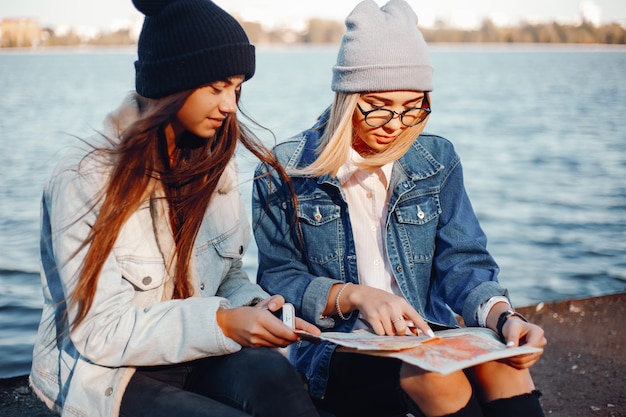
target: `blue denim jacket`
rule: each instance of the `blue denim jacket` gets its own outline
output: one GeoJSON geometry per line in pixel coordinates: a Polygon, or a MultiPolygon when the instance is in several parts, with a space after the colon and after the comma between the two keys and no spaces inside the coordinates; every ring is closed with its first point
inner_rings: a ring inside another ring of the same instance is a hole
{"type": "MultiPolygon", "coordinates": [[[[468,326],[477,326],[476,313],[479,305],[494,296],[507,295],[507,290],[497,282],[498,267],[486,248],[486,237],[479,225],[464,187],[461,163],[451,143],[440,136],[421,134],[403,157],[394,163],[390,183],[390,197],[386,222],[386,243],[388,260],[401,291],[410,304],[430,323],[456,328],[457,323],[454,313],[461,315],[468,326]]],[[[258,283],[268,292],[281,294],[296,307],[298,315],[326,330],[350,332],[359,314],[353,314],[350,320],[322,316],[331,286],[339,282],[359,283],[354,240],[347,205],[339,180],[328,176],[314,177],[291,174],[298,200],[297,219],[299,230],[294,225],[294,208],[288,188],[274,171],[269,176],[264,165],[258,165],[253,190],[253,222],[259,257],[258,283]]],[[[323,398],[328,376],[328,368],[335,345],[327,343],[316,345],[303,341],[291,346],[290,359],[308,378],[311,396],[323,398]]],[[[324,116],[316,126],[277,146],[274,153],[287,170],[308,166],[316,157],[315,150],[325,127],[324,116]]]]}

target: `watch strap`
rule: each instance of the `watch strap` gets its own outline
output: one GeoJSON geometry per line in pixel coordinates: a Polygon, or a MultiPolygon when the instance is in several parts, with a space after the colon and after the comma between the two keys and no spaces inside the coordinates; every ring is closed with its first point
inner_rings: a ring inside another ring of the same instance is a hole
{"type": "Polygon", "coordinates": [[[510,317],[514,316],[518,317],[527,323],[529,321],[520,313],[513,310],[507,310],[500,314],[497,322],[496,329],[497,334],[499,338],[504,342],[505,338],[502,332],[503,327],[505,323],[510,317]]]}

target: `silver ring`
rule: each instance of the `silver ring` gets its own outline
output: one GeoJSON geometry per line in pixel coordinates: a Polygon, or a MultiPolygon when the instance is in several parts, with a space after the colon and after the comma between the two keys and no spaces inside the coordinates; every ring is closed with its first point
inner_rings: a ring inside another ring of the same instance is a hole
{"type": "Polygon", "coordinates": [[[392,324],[394,324],[399,321],[404,320],[404,318],[405,317],[401,316],[396,319],[392,320],[392,324]]]}

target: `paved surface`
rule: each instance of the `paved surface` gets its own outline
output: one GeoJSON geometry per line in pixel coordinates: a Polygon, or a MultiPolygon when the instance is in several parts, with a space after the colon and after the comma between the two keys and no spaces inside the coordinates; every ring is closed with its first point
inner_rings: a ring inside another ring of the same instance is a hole
{"type": "MultiPolygon", "coordinates": [[[[517,309],[532,321],[542,326],[549,342],[541,359],[532,369],[537,388],[543,392],[542,402],[547,417],[626,417],[626,292],[599,297],[540,304],[517,309]]],[[[53,415],[29,390],[26,376],[0,380],[0,417],[49,417],[53,415]]]]}
{"type": "Polygon", "coordinates": [[[544,328],[548,343],[540,361],[531,369],[537,388],[543,392],[542,402],[546,416],[573,417],[622,417],[626,415],[626,292],[614,295],[544,304],[518,309],[531,320],[544,328]]]}

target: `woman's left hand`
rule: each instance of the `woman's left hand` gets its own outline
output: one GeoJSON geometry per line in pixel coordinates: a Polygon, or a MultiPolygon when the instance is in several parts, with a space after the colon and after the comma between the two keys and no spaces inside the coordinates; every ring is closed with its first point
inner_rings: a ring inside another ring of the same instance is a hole
{"type": "MultiPolygon", "coordinates": [[[[510,317],[504,324],[502,330],[507,347],[514,347],[524,345],[536,347],[543,349],[546,346],[547,342],[542,328],[532,323],[526,322],[516,317],[510,317]]],[[[526,354],[503,359],[504,362],[517,369],[531,368],[540,358],[543,352],[541,352],[526,354]]]]}

